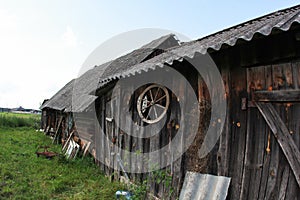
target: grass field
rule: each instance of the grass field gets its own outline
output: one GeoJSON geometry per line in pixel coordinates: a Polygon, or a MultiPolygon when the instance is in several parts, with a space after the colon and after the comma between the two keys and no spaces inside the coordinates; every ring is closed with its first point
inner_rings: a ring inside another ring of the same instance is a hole
{"type": "MultiPolygon", "coordinates": [[[[52,145],[52,140],[44,135],[42,132],[36,132],[32,127],[35,125],[23,126],[15,128],[16,122],[12,122],[12,127],[9,127],[7,121],[5,126],[0,124],[0,199],[90,199],[115,199],[115,191],[125,188],[119,183],[115,182],[111,183],[100,171],[100,170],[93,162],[92,158],[88,157],[83,159],[79,158],[73,161],[66,160],[63,156],[59,156],[53,159],[49,160],[43,157],[37,157],[35,153],[39,145],[47,145],[51,146],[50,151],[60,152],[61,147],[58,145],[52,145]]],[[[32,120],[33,116],[19,116],[13,115],[14,120],[21,117],[27,120],[32,120]]],[[[7,115],[5,119],[1,113],[0,120],[6,120],[12,116],[7,115]]]]}
{"type": "Polygon", "coordinates": [[[40,123],[41,117],[40,115],[36,114],[26,114],[14,113],[10,113],[2,112],[4,113],[0,113],[0,127],[29,127],[38,128],[40,123]]]}

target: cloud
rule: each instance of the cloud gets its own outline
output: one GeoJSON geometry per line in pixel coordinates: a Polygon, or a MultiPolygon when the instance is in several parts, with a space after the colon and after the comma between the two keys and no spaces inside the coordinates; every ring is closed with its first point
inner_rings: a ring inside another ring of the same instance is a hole
{"type": "Polygon", "coordinates": [[[68,26],[67,25],[66,30],[63,34],[62,36],[62,40],[63,40],[66,46],[73,47],[77,47],[78,45],[78,40],[76,34],[75,34],[70,26],[68,26]]]}

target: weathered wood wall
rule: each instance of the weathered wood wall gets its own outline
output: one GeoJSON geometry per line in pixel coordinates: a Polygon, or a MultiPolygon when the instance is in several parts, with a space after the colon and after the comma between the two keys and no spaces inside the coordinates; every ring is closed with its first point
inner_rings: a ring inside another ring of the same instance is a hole
{"type": "MultiPolygon", "coordinates": [[[[179,194],[186,170],[232,177],[228,199],[300,199],[300,191],[299,186],[295,178],[295,174],[287,157],[274,134],[270,128],[260,110],[256,107],[256,103],[262,101],[271,103],[281,118],[298,149],[300,149],[300,105],[298,93],[300,86],[300,44],[295,39],[294,35],[300,27],[293,27],[290,31],[279,33],[266,37],[257,34],[251,42],[240,41],[233,47],[224,46],[220,51],[210,51],[211,56],[219,68],[225,86],[228,112],[226,118],[225,127],[218,143],[211,153],[204,159],[195,158],[195,151],[200,147],[208,120],[209,112],[205,113],[204,121],[200,122],[202,129],[200,128],[195,141],[184,155],[163,170],[172,177],[173,199],[179,194]],[[267,93],[272,91],[280,91],[277,93],[267,93]]],[[[97,113],[99,124],[96,128],[96,132],[105,132],[108,141],[116,140],[115,145],[132,152],[150,152],[160,148],[169,142],[169,135],[177,134],[175,130],[168,128],[167,123],[160,133],[151,139],[139,139],[131,136],[106,119],[112,117],[112,113],[121,113],[137,106],[129,98],[134,98],[140,91],[133,95],[128,93],[129,88],[118,88],[117,95],[127,103],[123,104],[119,102],[119,98],[112,96],[110,92],[99,92],[99,98],[96,104],[97,113]]],[[[172,67],[178,70],[190,80],[199,101],[209,104],[209,95],[201,77],[193,77],[194,71],[187,63],[174,62],[172,67]]],[[[100,140],[96,137],[95,145],[100,146],[98,154],[103,155],[106,164],[114,162],[113,166],[118,166],[113,155],[114,145],[109,145],[106,141],[100,140]]],[[[180,109],[185,109],[184,105],[178,106],[177,98],[172,94],[169,113],[169,119],[180,119],[180,109]]],[[[170,188],[155,182],[150,182],[151,192],[159,197],[167,197],[170,188]]],[[[122,173],[117,170],[112,170],[104,164],[98,163],[108,176],[113,174],[117,180],[122,173]]],[[[185,84],[174,80],[173,86],[181,89],[180,98],[188,97],[185,84]]],[[[140,181],[148,176],[153,178],[153,173],[147,174],[128,174],[133,181],[140,181]]],[[[120,126],[127,126],[130,132],[138,131],[131,126],[131,122],[124,118],[118,118],[120,126]]],[[[120,155],[130,168],[135,169],[134,160],[126,160],[126,155],[120,155]]],[[[131,117],[137,123],[141,123],[134,108],[131,117]]],[[[188,124],[180,124],[181,128],[185,129],[188,124]]],[[[161,157],[160,162],[165,162],[161,157]]]]}
{"type": "MultiPolygon", "coordinates": [[[[174,88],[179,88],[179,93],[180,97],[178,97],[170,91],[170,105],[167,114],[167,121],[156,135],[149,138],[139,138],[132,136],[125,131],[119,128],[124,126],[129,132],[139,134],[146,134],[135,128],[132,123],[139,124],[143,126],[146,125],[138,115],[136,107],[137,98],[147,86],[140,87],[132,95],[130,86],[122,88],[114,88],[117,92],[112,95],[112,91],[99,92],[99,98],[96,102],[97,113],[99,124],[96,131],[97,133],[104,132],[106,139],[102,140],[97,139],[95,142],[99,161],[100,159],[106,163],[98,163],[103,171],[109,176],[113,175],[116,180],[124,173],[120,172],[120,167],[116,160],[116,153],[120,153],[121,158],[128,168],[138,172],[143,166],[139,166],[135,165],[137,157],[132,156],[130,160],[120,152],[115,151],[116,146],[133,153],[143,153],[156,151],[167,145],[171,149],[172,139],[176,134],[179,127],[185,131],[190,128],[190,124],[180,124],[181,111],[185,109],[185,105],[177,101],[184,102],[191,94],[188,93],[186,82],[175,79],[171,81],[174,88]],[[119,117],[121,113],[125,113],[129,111],[131,114],[131,119],[119,117]],[[106,165],[114,166],[117,170],[113,170],[106,165]],[[106,141],[115,142],[112,146],[106,141]]],[[[196,137],[197,139],[183,156],[173,161],[171,166],[168,166],[157,172],[141,174],[139,173],[128,173],[131,180],[135,182],[139,182],[145,179],[149,179],[148,182],[151,192],[155,195],[161,198],[166,198],[170,196],[176,198],[179,194],[182,185],[185,172],[189,170],[200,172],[208,172],[208,167],[206,164],[208,158],[201,159],[197,158],[199,147],[203,139],[203,134],[205,127],[200,123],[201,127],[196,137]],[[157,183],[157,173],[169,180],[167,184],[163,181],[157,183]],[[169,193],[172,189],[172,194],[169,193]]],[[[209,103],[207,97],[208,95],[206,86],[203,82],[202,78],[195,73],[191,73],[191,67],[189,63],[176,62],[174,66],[184,76],[190,81],[195,94],[201,103],[201,119],[209,118],[209,113],[204,112],[209,103]]],[[[172,156],[167,158],[161,155],[156,164],[160,166],[164,166],[168,159],[172,159],[172,156]]],[[[181,144],[175,148],[183,149],[184,142],[184,138],[181,138],[181,144]]],[[[155,163],[148,163],[145,160],[142,165],[152,165],[155,163]]],[[[164,76],[160,77],[156,77],[163,80],[164,76]]],[[[209,125],[205,121],[204,125],[209,125]]],[[[155,132],[158,130],[150,130],[155,132]]]]}
{"type": "MultiPolygon", "coordinates": [[[[232,178],[229,194],[229,199],[277,199],[281,198],[286,199],[299,198],[299,187],[285,157],[276,139],[259,111],[251,100],[255,91],[270,90],[287,90],[300,88],[297,76],[300,70],[298,62],[277,65],[263,66],[248,69],[238,68],[229,70],[223,69],[222,74],[227,92],[229,112],[227,116],[226,126],[219,142],[219,150],[216,156],[210,155],[205,159],[197,159],[197,151],[202,142],[204,129],[200,129],[195,141],[184,155],[173,163],[173,168],[180,169],[173,172],[170,166],[163,169],[172,176],[172,187],[175,196],[179,194],[184,175],[187,170],[228,176],[232,178]],[[217,158],[209,162],[210,158],[217,158]]],[[[175,130],[164,128],[159,135],[150,139],[137,139],[120,130],[114,123],[106,121],[105,117],[112,118],[112,112],[124,112],[137,105],[126,105],[118,104],[117,98],[109,96],[101,96],[99,110],[100,129],[104,131],[111,142],[115,137],[117,145],[132,152],[147,152],[159,149],[169,141],[168,135],[175,130]]],[[[274,106],[286,124],[296,144],[300,147],[299,127],[300,103],[294,102],[275,103],[274,106]]],[[[116,167],[118,164],[111,154],[114,150],[112,146],[108,146],[105,141],[98,141],[101,146],[101,154],[105,155],[106,165],[113,161],[116,167]]],[[[164,197],[171,189],[151,181],[151,192],[160,197],[164,197]]],[[[173,96],[169,114],[171,119],[180,118],[179,113],[182,108],[178,107],[177,97],[173,96]]],[[[114,174],[114,178],[119,179],[120,171],[111,169],[104,165],[100,166],[109,175],[114,174]]],[[[140,181],[148,175],[151,177],[151,174],[130,174],[130,178],[135,181],[140,181]]],[[[120,96],[127,99],[128,103],[134,104],[135,100],[131,102],[126,90],[120,90],[120,96]]],[[[205,98],[203,83],[196,89],[203,94],[198,97],[205,98]]],[[[182,87],[183,96],[189,96],[184,93],[184,84],[174,81],[175,86],[182,87]]],[[[132,117],[137,123],[141,123],[135,110],[132,117]]],[[[124,119],[119,119],[121,124],[132,124],[124,119]]],[[[201,123],[203,127],[207,127],[207,120],[201,123]]],[[[121,159],[125,160],[125,155],[121,155],[121,159]]],[[[128,165],[135,163],[133,159],[128,165]]],[[[137,166],[131,166],[133,170],[137,166]]],[[[136,131],[130,128],[131,131],[136,131]]]]}
{"type": "Polygon", "coordinates": [[[296,27],[289,32],[285,32],[267,37],[256,35],[256,38],[250,42],[240,41],[235,47],[225,47],[219,52],[210,53],[220,69],[226,89],[227,99],[228,113],[224,130],[220,138],[218,156],[218,169],[217,174],[232,177],[231,186],[230,184],[228,199],[300,199],[300,188],[295,178],[295,173],[292,168],[280,144],[262,114],[256,106],[257,102],[271,103],[285,125],[298,149],[300,149],[300,130],[299,132],[300,112],[299,80],[300,76],[299,65],[300,47],[294,36],[297,31],[296,27]]]}

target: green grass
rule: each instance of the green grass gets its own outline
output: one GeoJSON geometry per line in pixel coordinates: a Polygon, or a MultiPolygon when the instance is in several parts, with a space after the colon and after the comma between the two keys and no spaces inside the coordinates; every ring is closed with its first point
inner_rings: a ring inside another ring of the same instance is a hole
{"type": "Polygon", "coordinates": [[[12,128],[6,127],[0,127],[0,199],[86,199],[115,199],[115,193],[117,190],[124,189],[124,186],[117,182],[110,182],[101,172],[90,157],[69,161],[60,156],[50,160],[43,157],[37,157],[35,153],[39,145],[48,145],[52,147],[48,151],[60,152],[61,147],[58,145],[52,145],[52,140],[44,135],[42,132],[36,132],[33,128],[25,127],[12,128]]]}
{"type": "Polygon", "coordinates": [[[9,113],[3,112],[5,113],[0,113],[0,127],[28,127],[39,128],[40,121],[41,119],[41,115],[35,114],[25,114],[13,113],[9,113]]]}

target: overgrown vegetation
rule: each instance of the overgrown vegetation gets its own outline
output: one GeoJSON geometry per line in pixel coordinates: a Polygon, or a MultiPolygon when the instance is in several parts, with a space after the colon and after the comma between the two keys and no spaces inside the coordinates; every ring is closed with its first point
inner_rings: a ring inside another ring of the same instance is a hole
{"type": "Polygon", "coordinates": [[[40,123],[41,116],[37,114],[26,114],[8,113],[0,113],[0,127],[10,127],[14,128],[17,127],[27,127],[38,128],[40,123]]]}
{"type": "Polygon", "coordinates": [[[34,124],[27,125],[36,121],[30,116],[22,116],[0,114],[0,199],[91,199],[115,199],[115,192],[118,190],[125,190],[124,186],[117,182],[112,183],[103,175],[98,167],[94,163],[92,157],[79,158],[73,161],[67,160],[61,155],[50,160],[43,157],[37,157],[35,153],[40,145],[46,145],[51,146],[48,151],[60,152],[62,146],[58,145],[52,145],[52,140],[44,135],[42,132],[38,132],[33,129],[34,124]],[[21,118],[25,121],[23,121],[16,118],[21,118]]]}
{"type": "Polygon", "coordinates": [[[162,170],[157,170],[150,173],[148,179],[142,180],[144,181],[140,184],[136,185],[131,185],[130,187],[134,194],[132,198],[134,200],[136,200],[145,199],[148,192],[149,193],[150,191],[150,183],[163,184],[167,192],[168,191],[169,191],[167,195],[165,197],[166,199],[170,199],[170,198],[174,192],[174,189],[171,184],[172,184],[172,176],[169,170],[164,170],[160,169],[162,170]]]}

